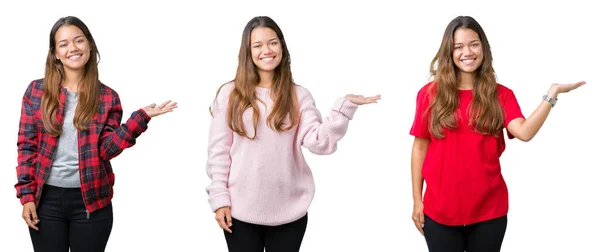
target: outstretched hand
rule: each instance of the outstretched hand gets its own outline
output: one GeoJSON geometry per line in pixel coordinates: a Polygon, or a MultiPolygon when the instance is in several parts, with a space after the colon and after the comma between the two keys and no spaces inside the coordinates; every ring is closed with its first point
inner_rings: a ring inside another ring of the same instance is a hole
{"type": "Polygon", "coordinates": [[[170,100],[169,100],[157,106],[155,103],[149,105],[143,108],[143,110],[149,115],[147,116],[153,117],[161,115],[166,113],[171,112],[176,108],[177,108],[177,103],[170,100]]]}
{"type": "Polygon", "coordinates": [[[377,103],[378,102],[376,101],[381,99],[381,95],[379,95],[368,97],[364,97],[363,95],[359,95],[349,94],[345,96],[345,100],[346,99],[351,102],[358,105],[361,105],[373,103],[377,103]]]}
{"type": "Polygon", "coordinates": [[[559,94],[561,93],[565,93],[569,92],[578,88],[587,83],[584,81],[579,81],[579,82],[568,84],[559,84],[555,83],[551,85],[551,87],[548,93],[552,96],[555,97],[559,94]]]}

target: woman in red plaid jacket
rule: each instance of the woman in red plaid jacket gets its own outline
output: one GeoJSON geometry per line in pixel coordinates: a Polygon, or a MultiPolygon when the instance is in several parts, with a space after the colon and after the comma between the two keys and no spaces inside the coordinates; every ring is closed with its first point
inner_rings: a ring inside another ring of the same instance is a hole
{"type": "Polygon", "coordinates": [[[113,219],[111,201],[113,193],[114,176],[110,161],[125,149],[134,145],[137,137],[147,129],[147,125],[152,117],[173,111],[177,104],[169,101],[159,105],[152,104],[134,112],[125,124],[121,124],[122,110],[118,93],[98,81],[98,49],[88,27],[76,17],[63,17],[55,23],[51,31],[44,79],[33,81],[27,88],[23,98],[18,137],[18,165],[16,169],[18,181],[15,187],[23,207],[22,216],[28,226],[35,251],[95,251],[104,251],[112,228],[113,219]]]}

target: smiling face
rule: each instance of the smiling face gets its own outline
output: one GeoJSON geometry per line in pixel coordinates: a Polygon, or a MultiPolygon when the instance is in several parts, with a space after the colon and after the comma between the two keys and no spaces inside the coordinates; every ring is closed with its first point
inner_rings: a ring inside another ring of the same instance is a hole
{"type": "Polygon", "coordinates": [[[77,27],[73,25],[64,25],[57,30],[55,37],[55,57],[61,62],[65,69],[65,71],[71,70],[72,71],[83,71],[90,57],[91,49],[89,41],[81,30],[77,27]]]}
{"type": "Polygon", "coordinates": [[[270,28],[262,27],[257,27],[251,32],[250,41],[252,60],[259,72],[273,72],[279,65],[282,59],[282,47],[281,42],[275,31],[270,28]]]}
{"type": "Polygon", "coordinates": [[[460,28],[455,31],[454,36],[454,48],[452,53],[453,61],[455,65],[462,73],[466,73],[470,74],[476,71],[482,64],[484,57],[482,43],[480,40],[479,36],[474,30],[466,28],[460,28]]]}

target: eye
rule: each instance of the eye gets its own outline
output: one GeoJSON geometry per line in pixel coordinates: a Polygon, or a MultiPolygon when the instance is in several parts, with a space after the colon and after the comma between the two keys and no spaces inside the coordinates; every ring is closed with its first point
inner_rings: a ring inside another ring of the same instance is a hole
{"type": "Polygon", "coordinates": [[[474,43],[470,46],[474,47],[478,47],[480,45],[478,43],[474,43]]]}
{"type": "Polygon", "coordinates": [[[58,47],[61,48],[65,47],[67,44],[63,43],[64,44],[59,44],[58,47]]]}
{"type": "Polygon", "coordinates": [[[279,43],[277,41],[273,41],[269,44],[273,45],[277,45],[279,43]]]}
{"type": "Polygon", "coordinates": [[[464,47],[462,46],[458,45],[460,46],[456,46],[454,47],[455,51],[457,49],[461,49],[464,47]]]}
{"type": "Polygon", "coordinates": [[[82,43],[85,41],[83,39],[80,39],[75,42],[79,44],[82,43]]]}
{"type": "Polygon", "coordinates": [[[252,48],[259,48],[262,46],[259,44],[255,44],[257,45],[253,45],[252,48]]]}

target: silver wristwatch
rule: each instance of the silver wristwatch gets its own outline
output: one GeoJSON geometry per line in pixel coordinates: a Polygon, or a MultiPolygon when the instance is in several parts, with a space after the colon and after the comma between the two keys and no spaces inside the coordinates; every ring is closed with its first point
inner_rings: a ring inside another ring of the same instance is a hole
{"type": "Polygon", "coordinates": [[[543,100],[550,102],[553,108],[556,105],[557,99],[555,99],[551,97],[546,94],[546,95],[543,96],[543,100]]]}

